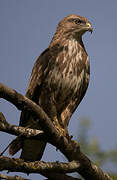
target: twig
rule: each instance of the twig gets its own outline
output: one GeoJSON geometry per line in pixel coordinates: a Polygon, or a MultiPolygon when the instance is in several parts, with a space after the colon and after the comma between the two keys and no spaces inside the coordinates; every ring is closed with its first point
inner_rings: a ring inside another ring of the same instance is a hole
{"type": "MultiPolygon", "coordinates": [[[[26,127],[25,130],[23,127],[19,126],[12,125],[6,121],[6,120],[2,112],[0,112],[0,131],[7,132],[5,133],[10,133],[10,134],[18,136],[18,138],[22,136],[22,137],[25,136],[26,138],[30,138],[34,139],[32,138],[37,139],[35,138],[39,139],[44,140],[47,138],[44,136],[44,132],[41,130],[31,129],[26,127]]],[[[12,142],[10,143],[9,143],[7,147],[0,153],[0,156],[2,156],[7,149],[8,149],[12,142]]]]}
{"type": "Polygon", "coordinates": [[[44,135],[44,132],[42,130],[38,130],[29,128],[26,127],[24,130],[24,127],[18,126],[13,125],[7,122],[2,112],[0,112],[0,131],[1,131],[12,134],[13,135],[19,136],[20,135],[25,136],[27,138],[41,139],[41,141],[44,135]]]}
{"type": "Polygon", "coordinates": [[[7,100],[12,103],[20,110],[26,110],[28,111],[32,114],[39,119],[39,123],[47,136],[48,136],[49,140],[49,142],[57,147],[67,158],[70,161],[76,160],[77,161],[80,163],[80,168],[78,168],[77,172],[85,178],[85,180],[95,180],[112,180],[109,176],[109,175],[105,173],[99,168],[90,161],[80,150],[78,142],[70,140],[65,137],[61,137],[58,132],[55,128],[52,122],[45,112],[36,104],[27,98],[16,92],[16,91],[5,86],[1,83],[0,84],[0,97],[1,97],[7,100]]]}

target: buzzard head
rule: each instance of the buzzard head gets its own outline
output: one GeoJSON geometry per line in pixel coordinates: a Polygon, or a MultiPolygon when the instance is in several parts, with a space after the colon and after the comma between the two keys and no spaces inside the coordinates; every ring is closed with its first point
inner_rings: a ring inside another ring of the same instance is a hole
{"type": "Polygon", "coordinates": [[[58,31],[60,35],[61,33],[61,36],[69,38],[74,38],[78,40],[79,38],[80,40],[82,36],[86,31],[90,31],[92,33],[93,30],[91,24],[88,20],[88,19],[78,15],[77,15],[72,14],[68,16],[63,19],[62,20],[58,25],[57,29],[57,33],[58,31]]]}

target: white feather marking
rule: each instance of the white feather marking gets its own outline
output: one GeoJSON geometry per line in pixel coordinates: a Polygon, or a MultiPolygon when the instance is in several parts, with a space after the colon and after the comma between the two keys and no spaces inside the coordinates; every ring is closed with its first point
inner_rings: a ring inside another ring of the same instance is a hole
{"type": "Polygon", "coordinates": [[[72,57],[73,55],[76,51],[78,47],[78,44],[76,40],[72,39],[73,40],[69,40],[68,45],[68,53],[69,57],[72,57]]]}
{"type": "MultiPolygon", "coordinates": [[[[61,88],[61,98],[60,96],[61,101],[65,101],[64,100],[67,96],[71,95],[72,90],[74,95],[75,92],[76,94],[79,88],[80,90],[80,85],[81,87],[84,80],[84,77],[86,77],[87,84],[89,80],[89,75],[85,73],[84,69],[81,71],[80,66],[75,66],[74,68],[74,64],[78,64],[79,63],[77,62],[82,60],[82,53],[80,49],[79,50],[78,42],[74,40],[69,40],[68,45],[68,52],[67,54],[65,48],[62,53],[63,53],[63,59],[62,63],[66,63],[66,68],[64,68],[63,72],[60,72],[58,67],[59,66],[55,65],[53,71],[52,70],[49,74],[49,77],[50,75],[49,82],[47,83],[55,85],[55,88],[57,85],[57,88],[55,92],[55,98],[60,91],[61,88]],[[67,61],[67,58],[70,58],[71,60],[71,62],[67,61]],[[77,71],[81,72],[79,76],[78,75],[77,71]],[[55,81],[56,79],[56,83],[55,81]]],[[[56,62],[60,61],[59,60],[57,56],[56,62]]],[[[86,63],[88,64],[88,59],[87,57],[86,63]]]]}

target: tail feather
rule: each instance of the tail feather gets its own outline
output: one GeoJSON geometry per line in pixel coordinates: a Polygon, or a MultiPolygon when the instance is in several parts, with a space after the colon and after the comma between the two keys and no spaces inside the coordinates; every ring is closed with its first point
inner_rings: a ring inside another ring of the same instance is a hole
{"type": "Polygon", "coordinates": [[[22,141],[21,137],[18,137],[16,138],[12,141],[10,146],[9,149],[9,154],[13,156],[15,154],[21,149],[22,145],[22,141]]]}
{"type": "Polygon", "coordinates": [[[22,150],[20,158],[25,160],[26,161],[31,161],[29,162],[34,161],[39,161],[42,157],[46,144],[46,142],[38,140],[35,140],[25,139],[23,143],[22,150]]]}
{"type": "MultiPolygon", "coordinates": [[[[13,154],[17,153],[21,148],[22,150],[20,158],[26,161],[39,161],[41,158],[43,154],[46,144],[46,142],[45,141],[29,139],[26,139],[21,135],[15,139],[11,142],[11,144],[9,148],[9,154],[11,155],[15,155],[13,154]]],[[[22,112],[20,120],[20,125],[23,126],[24,126],[24,124],[21,124],[27,121],[25,120],[28,120],[27,123],[26,122],[25,127],[30,127],[34,129],[41,129],[38,124],[34,121],[32,116],[26,112],[22,112]]]]}
{"type": "Polygon", "coordinates": [[[20,158],[26,161],[39,161],[42,157],[46,144],[46,142],[37,140],[23,139],[20,137],[15,138],[13,141],[12,141],[10,146],[9,149],[9,154],[13,156],[15,154],[21,149],[22,149],[21,155],[20,158]]]}

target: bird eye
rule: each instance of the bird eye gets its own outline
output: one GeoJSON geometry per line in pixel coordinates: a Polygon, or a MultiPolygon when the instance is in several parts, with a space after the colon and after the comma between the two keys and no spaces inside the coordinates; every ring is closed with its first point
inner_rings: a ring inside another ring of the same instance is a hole
{"type": "Polygon", "coordinates": [[[75,24],[81,24],[83,22],[79,19],[74,19],[75,24]]]}

